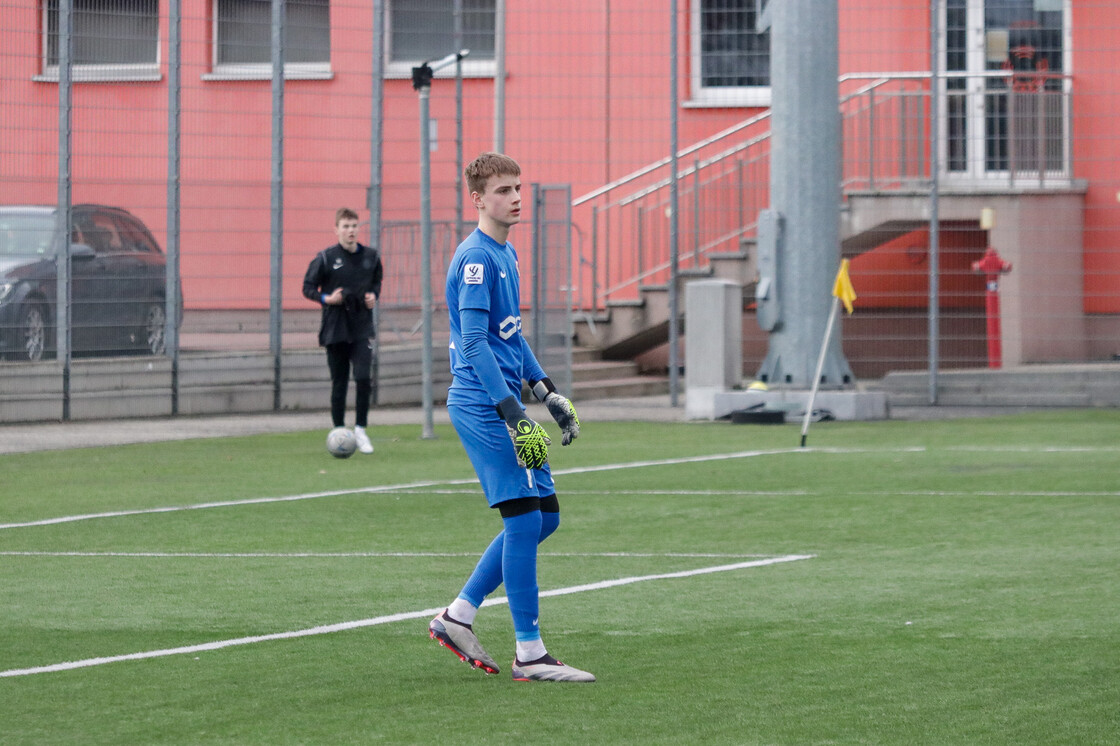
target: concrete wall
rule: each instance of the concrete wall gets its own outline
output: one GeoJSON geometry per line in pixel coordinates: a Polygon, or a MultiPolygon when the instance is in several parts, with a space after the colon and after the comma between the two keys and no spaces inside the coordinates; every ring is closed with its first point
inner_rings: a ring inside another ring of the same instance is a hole
{"type": "MultiPolygon", "coordinates": [[[[1085,186],[1075,184],[1064,190],[1000,192],[974,190],[942,193],[938,203],[940,221],[978,224],[982,208],[992,208],[995,223],[989,232],[988,242],[1013,269],[999,280],[1001,314],[1003,365],[1012,366],[1028,363],[1086,360],[1089,348],[1085,319],[1083,257],[1085,186]]],[[[898,234],[928,225],[930,215],[928,194],[866,194],[849,194],[848,209],[843,217],[845,241],[857,252],[870,247],[859,245],[855,238],[888,230],[898,234]]]]}
{"type": "MultiPolygon", "coordinates": [[[[71,364],[71,420],[169,416],[173,413],[171,360],[165,357],[77,359],[71,364]]],[[[270,353],[249,351],[212,351],[182,354],[179,369],[178,414],[183,416],[274,411],[274,359],[270,353]]],[[[62,370],[54,361],[39,363],[0,363],[0,422],[59,421],[63,416],[62,370]]],[[[316,411],[329,409],[330,385],[325,356],[321,349],[291,350],[282,355],[281,411],[316,411]]],[[[379,353],[376,381],[376,403],[383,405],[418,404],[422,399],[421,352],[419,344],[383,346],[379,353]]],[[[450,381],[447,347],[439,344],[433,352],[433,390],[436,401],[442,401],[450,381]]],[[[353,389],[351,384],[348,419],[352,419],[353,389]]]]}

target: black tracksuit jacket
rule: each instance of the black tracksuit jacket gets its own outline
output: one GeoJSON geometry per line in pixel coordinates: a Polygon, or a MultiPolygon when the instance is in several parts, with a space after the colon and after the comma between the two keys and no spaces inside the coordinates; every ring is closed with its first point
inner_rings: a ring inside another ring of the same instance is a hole
{"type": "Polygon", "coordinates": [[[310,263],[304,278],[302,292],[305,297],[322,305],[322,315],[319,336],[320,345],[359,341],[374,337],[373,313],[365,305],[364,296],[368,291],[380,297],[383,275],[383,269],[379,254],[376,250],[359,243],[355,252],[351,253],[336,244],[318,253],[310,263]],[[344,304],[335,306],[322,303],[322,295],[331,295],[338,286],[343,289],[344,304]]]}

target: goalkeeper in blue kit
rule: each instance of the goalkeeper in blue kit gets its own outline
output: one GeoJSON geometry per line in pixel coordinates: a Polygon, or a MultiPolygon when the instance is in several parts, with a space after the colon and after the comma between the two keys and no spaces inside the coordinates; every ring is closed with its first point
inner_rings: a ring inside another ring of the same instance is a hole
{"type": "Polygon", "coordinates": [[[562,663],[547,652],[538,625],[537,546],[559,526],[559,505],[547,460],[550,441],[543,428],[526,414],[519,399],[523,380],[528,382],[535,397],[544,404],[561,429],[563,446],[579,435],[579,419],[570,401],[557,392],[522,335],[517,257],[507,234],[521,219],[520,166],[510,157],[496,153],[483,153],[464,169],[468,190],[479,215],[478,227],[458,246],[448,270],[445,293],[450,317],[450,357],[452,380],[447,399],[450,418],[476,472],[489,506],[499,511],[504,527],[488,546],[456,599],[429,623],[429,635],[466,662],[492,675],[501,670],[473,633],[472,623],[483,600],[504,582],[517,642],[511,677],[519,681],[595,681],[594,675],[562,663]]]}

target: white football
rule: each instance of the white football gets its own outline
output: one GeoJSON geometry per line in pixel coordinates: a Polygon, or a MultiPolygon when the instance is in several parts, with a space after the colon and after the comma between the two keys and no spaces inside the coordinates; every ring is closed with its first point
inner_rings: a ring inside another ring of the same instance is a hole
{"type": "Polygon", "coordinates": [[[348,458],[354,454],[357,448],[357,444],[355,436],[352,430],[343,427],[339,427],[331,430],[328,434],[326,443],[328,452],[334,457],[342,459],[348,458]]]}

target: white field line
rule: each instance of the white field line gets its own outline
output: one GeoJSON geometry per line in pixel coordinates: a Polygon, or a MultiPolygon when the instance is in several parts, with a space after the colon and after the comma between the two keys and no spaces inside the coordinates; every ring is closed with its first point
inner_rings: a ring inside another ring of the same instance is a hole
{"type": "MultiPolygon", "coordinates": [[[[779,490],[632,490],[565,489],[562,495],[662,495],[695,496],[808,496],[815,494],[803,489],[779,490]]],[[[424,494],[443,495],[465,495],[482,494],[479,488],[467,490],[448,490],[432,489],[424,490],[424,494]]],[[[396,494],[414,494],[407,491],[402,491],[396,494]]]]}
{"type": "MultiPolygon", "coordinates": [[[[477,493],[477,478],[426,481],[292,495],[213,502],[182,506],[172,506],[64,516],[32,521],[0,524],[0,530],[32,527],[106,518],[297,501],[360,494],[392,494],[422,489],[437,494],[477,493]],[[464,490],[432,489],[459,485],[474,485],[476,489],[464,490]]],[[[573,475],[605,471],[745,458],[774,455],[815,453],[836,454],[871,453],[907,453],[928,451],[923,446],[881,449],[859,448],[809,447],[746,451],[722,454],[623,463],[555,470],[554,475],[573,475]]],[[[1120,451],[1120,447],[994,447],[950,446],[946,450],[1037,453],[1110,452],[1120,451]]],[[[1119,493],[1040,492],[883,492],[871,494],[922,496],[976,495],[981,496],[1112,496],[1119,493]]],[[[791,490],[786,491],[644,491],[640,492],[614,491],[599,494],[687,494],[706,495],[731,494],[757,496],[810,495],[807,491],[791,490]]],[[[571,494],[585,494],[581,491],[565,491],[571,494]]]]}
{"type": "MultiPolygon", "coordinates": [[[[588,495],[605,496],[692,496],[766,497],[804,497],[819,496],[833,493],[803,489],[779,490],[628,490],[586,490],[565,488],[562,494],[566,496],[584,496],[588,495]]],[[[866,491],[846,490],[846,494],[869,496],[906,496],[910,497],[965,496],[987,497],[992,496],[1016,497],[1020,496],[1067,497],[1120,496],[1120,491],[997,491],[950,491],[940,490],[866,491]]],[[[479,489],[469,490],[424,490],[425,494],[444,495],[468,495],[479,494],[479,489]]],[[[407,491],[385,494],[415,494],[407,491]]]]}
{"type": "Polygon", "coordinates": [[[49,525],[95,519],[175,512],[216,508],[306,500],[366,493],[376,493],[431,486],[455,484],[468,484],[478,480],[472,479],[422,482],[310,493],[289,496],[267,497],[213,502],[182,506],[173,506],[126,510],[65,516],[18,523],[0,524],[0,529],[7,529],[49,525]]]}
{"type": "MultiPolygon", "coordinates": [[[[292,639],[333,633],[403,621],[430,617],[442,611],[442,606],[418,611],[405,612],[366,619],[320,626],[298,630],[223,640],[187,646],[72,661],[30,668],[0,671],[0,678],[16,677],[71,670],[114,663],[202,652],[269,641],[292,639]]],[[[677,572],[614,579],[540,592],[541,597],[558,596],[610,588],[647,581],[691,577],[809,559],[816,555],[786,555],[783,556],[677,572]]],[[[497,597],[483,602],[484,607],[509,603],[507,597],[497,597]]]]}
{"type": "MultiPolygon", "coordinates": [[[[457,558],[463,557],[478,558],[478,552],[259,552],[254,553],[240,552],[134,552],[112,551],[93,552],[73,551],[26,551],[10,550],[0,552],[0,556],[53,557],[65,558],[69,557],[92,558],[98,557],[121,558],[244,558],[248,559],[263,558],[267,559],[336,558],[457,558]]],[[[572,553],[540,552],[538,557],[654,558],[706,558],[740,559],[765,557],[769,555],[734,553],[659,553],[613,552],[572,553]]]]}
{"type": "MultiPolygon", "coordinates": [[[[428,481],[310,493],[286,496],[253,498],[188,505],[125,510],[66,516],[23,522],[0,524],[0,530],[50,525],[97,519],[262,504],[297,501],[358,494],[388,493],[406,490],[473,484],[477,484],[477,478],[428,481]]],[[[552,473],[558,476],[606,471],[746,458],[762,456],[803,453],[856,453],[875,452],[866,449],[808,448],[790,448],[786,449],[744,451],[732,453],[613,464],[557,470],[552,473]]],[[[919,448],[888,449],[889,452],[924,450],[919,448]]]]}
{"type": "Polygon", "coordinates": [[[1120,446],[1038,446],[963,445],[959,446],[946,446],[944,450],[953,451],[976,452],[1035,453],[1067,453],[1120,452],[1120,446]]]}
{"type": "Polygon", "coordinates": [[[851,494],[876,495],[893,495],[907,497],[1120,497],[1120,491],[1009,491],[978,490],[974,491],[913,491],[857,493],[851,494]]]}

